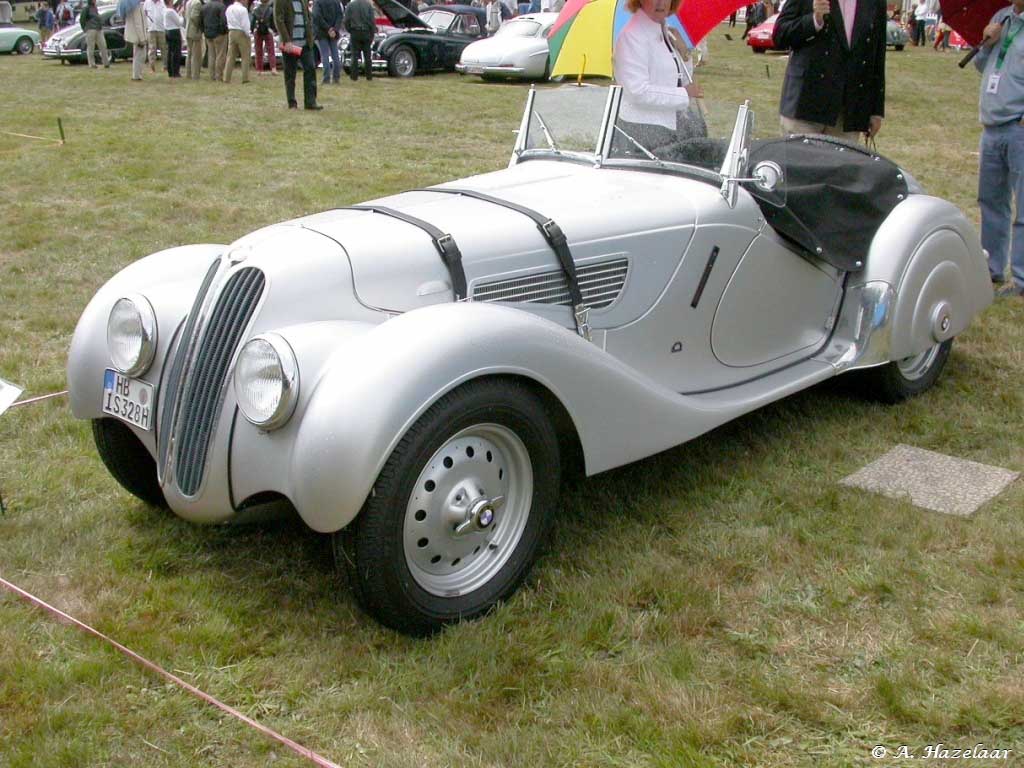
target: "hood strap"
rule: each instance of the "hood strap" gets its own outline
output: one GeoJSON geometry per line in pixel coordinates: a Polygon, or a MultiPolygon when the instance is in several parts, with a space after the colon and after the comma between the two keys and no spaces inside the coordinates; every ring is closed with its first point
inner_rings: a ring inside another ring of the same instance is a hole
{"type": "Polygon", "coordinates": [[[431,239],[442,260],[449,272],[452,282],[456,302],[467,299],[467,283],[463,266],[461,252],[452,236],[443,232],[431,223],[397,210],[382,206],[357,205],[344,208],[348,210],[360,210],[388,216],[410,224],[424,231],[431,239]]]}
{"type": "Polygon", "coordinates": [[[514,202],[474,190],[454,187],[433,187],[413,191],[431,192],[460,195],[501,206],[525,215],[533,220],[542,236],[557,257],[565,276],[572,304],[573,318],[578,334],[587,341],[591,341],[591,331],[588,320],[589,309],[584,303],[578,280],[575,263],[563,231],[555,221],[532,209],[514,202]]]}

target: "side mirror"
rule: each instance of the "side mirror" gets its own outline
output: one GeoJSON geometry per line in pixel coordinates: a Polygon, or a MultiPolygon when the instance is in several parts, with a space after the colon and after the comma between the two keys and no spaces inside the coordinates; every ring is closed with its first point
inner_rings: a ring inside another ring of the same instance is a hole
{"type": "Polygon", "coordinates": [[[784,181],[784,175],[780,166],[776,163],[772,161],[762,161],[756,164],[752,172],[752,180],[755,186],[763,192],[771,193],[784,181]]]}

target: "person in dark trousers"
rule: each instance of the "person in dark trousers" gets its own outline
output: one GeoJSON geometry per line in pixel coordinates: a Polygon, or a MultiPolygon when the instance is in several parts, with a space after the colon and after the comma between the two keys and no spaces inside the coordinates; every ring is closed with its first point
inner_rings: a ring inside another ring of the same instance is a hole
{"type": "Polygon", "coordinates": [[[165,53],[165,67],[170,78],[179,78],[181,65],[183,59],[182,52],[183,29],[185,24],[185,20],[174,6],[174,0],[165,0],[164,26],[167,49],[165,53]]]}
{"type": "Polygon", "coordinates": [[[372,42],[377,30],[373,8],[369,0],[351,0],[345,9],[344,24],[350,35],[350,47],[352,58],[351,63],[350,76],[353,81],[358,80],[359,64],[359,58],[364,62],[366,80],[372,80],[372,54],[371,50],[372,42]]]}
{"type": "Polygon", "coordinates": [[[317,102],[316,66],[313,46],[311,17],[305,0],[274,0],[274,13],[275,27],[280,38],[283,55],[284,78],[288,107],[293,109],[298,107],[295,95],[296,70],[300,61],[303,69],[304,108],[308,110],[319,110],[323,108],[317,102]]]}
{"type": "Polygon", "coordinates": [[[884,115],[887,0],[787,0],[773,28],[776,48],[792,49],[782,89],[780,111],[783,132],[787,134],[822,133],[839,136],[855,142],[863,132],[870,139],[879,133],[884,115]]]}
{"type": "Polygon", "coordinates": [[[313,0],[312,17],[316,43],[320,53],[320,57],[323,68],[323,84],[334,83],[339,83],[342,70],[338,47],[340,32],[343,21],[343,11],[339,0],[313,0]]]}

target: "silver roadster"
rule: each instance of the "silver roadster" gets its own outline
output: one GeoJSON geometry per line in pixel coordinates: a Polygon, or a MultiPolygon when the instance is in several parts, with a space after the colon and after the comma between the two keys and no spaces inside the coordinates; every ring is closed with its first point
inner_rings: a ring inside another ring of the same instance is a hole
{"type": "Polygon", "coordinates": [[[153,253],[116,274],[87,305],[74,333],[67,370],[73,413],[91,422],[99,455],[115,479],[135,496],[200,524],[239,521],[270,505],[293,508],[314,531],[328,533],[361,605],[384,624],[410,634],[427,634],[450,622],[480,615],[512,593],[526,577],[556,513],[561,475],[567,468],[593,475],[681,444],[730,420],[839,374],[854,372],[877,396],[894,402],[931,388],[948,360],[953,340],[993,298],[976,230],[955,206],[924,193],[908,175],[884,158],[824,137],[756,139],[749,106],[700,117],[701,129],[681,136],[677,146],[654,147],[620,115],[621,89],[569,86],[531,91],[507,169],[319,213],[261,229],[227,245],[192,245],[153,253]]]}

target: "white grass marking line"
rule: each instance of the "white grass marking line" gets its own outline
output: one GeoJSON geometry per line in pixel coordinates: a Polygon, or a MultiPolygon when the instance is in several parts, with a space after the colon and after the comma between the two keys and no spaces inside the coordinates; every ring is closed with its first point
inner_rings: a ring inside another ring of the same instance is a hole
{"type": "Polygon", "coordinates": [[[322,768],[341,768],[340,766],[292,740],[283,736],[197,688],[100,632],[0,577],[0,586],[35,606],[66,622],[72,624],[84,632],[104,641],[146,669],[166,679],[205,702],[210,704],[229,714],[322,768]]]}
{"type": "Polygon", "coordinates": [[[31,404],[55,398],[66,396],[69,392],[66,390],[62,391],[39,396],[27,399],[13,403],[10,407],[12,409],[17,407],[31,404]]]}

